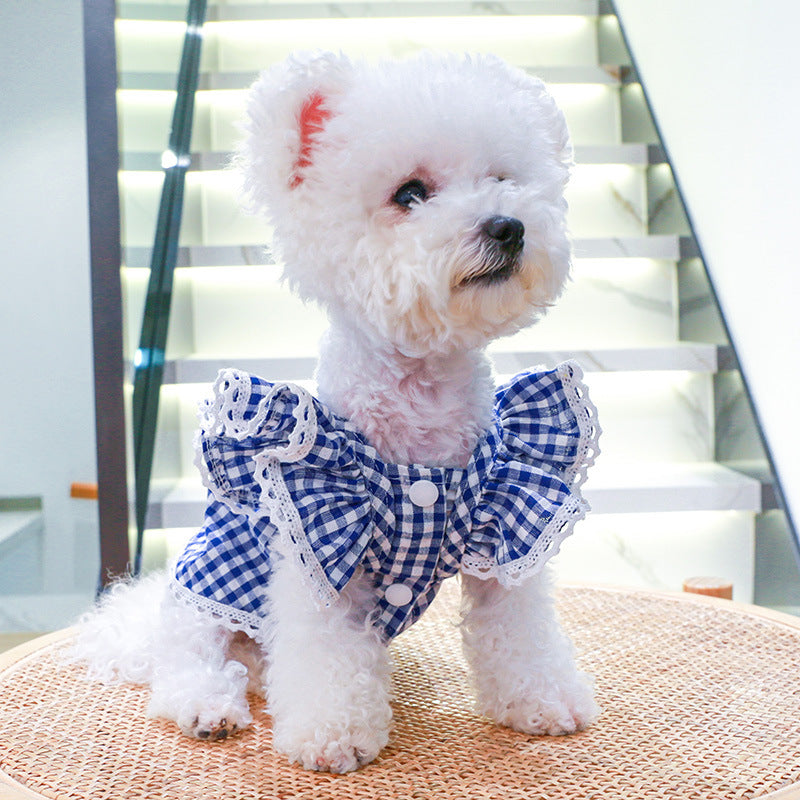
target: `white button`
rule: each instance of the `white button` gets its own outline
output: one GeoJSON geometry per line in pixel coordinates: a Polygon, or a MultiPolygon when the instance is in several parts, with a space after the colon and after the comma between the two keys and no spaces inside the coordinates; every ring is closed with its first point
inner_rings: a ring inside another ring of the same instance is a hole
{"type": "Polygon", "coordinates": [[[385,591],[385,598],[388,603],[395,606],[404,606],[411,602],[413,598],[413,591],[407,586],[400,583],[396,583],[387,587],[385,591]]]}
{"type": "Polygon", "coordinates": [[[415,482],[409,487],[409,497],[414,504],[421,507],[427,507],[433,505],[439,497],[439,491],[435,484],[429,480],[423,479],[415,482]]]}

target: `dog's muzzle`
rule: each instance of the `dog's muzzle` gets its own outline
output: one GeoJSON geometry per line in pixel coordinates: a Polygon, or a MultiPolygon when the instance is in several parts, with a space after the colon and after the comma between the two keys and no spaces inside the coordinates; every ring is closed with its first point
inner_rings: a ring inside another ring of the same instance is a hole
{"type": "Polygon", "coordinates": [[[518,270],[520,252],[522,252],[524,241],[524,224],[516,218],[497,215],[486,219],[481,226],[482,249],[485,255],[484,268],[479,272],[470,276],[462,285],[491,284],[505,280],[518,270]]]}

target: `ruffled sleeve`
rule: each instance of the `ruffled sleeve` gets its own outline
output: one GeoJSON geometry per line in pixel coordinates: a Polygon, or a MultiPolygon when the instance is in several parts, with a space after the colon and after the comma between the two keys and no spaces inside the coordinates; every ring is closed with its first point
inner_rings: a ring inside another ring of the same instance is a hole
{"type": "Polygon", "coordinates": [[[495,428],[471,461],[465,484],[475,495],[470,505],[469,531],[461,570],[482,577],[495,577],[504,585],[513,585],[538,571],[558,550],[562,541],[571,533],[576,522],[584,517],[589,508],[580,490],[599,451],[598,440],[601,431],[578,365],[569,361],[552,370],[522,373],[496,391],[495,428]],[[469,473],[485,473],[479,494],[473,490],[478,482],[469,473]]]}
{"type": "MultiPolygon", "coordinates": [[[[372,510],[366,483],[346,436],[340,431],[335,416],[301,387],[291,384],[273,384],[237,370],[220,371],[212,396],[199,410],[200,426],[197,443],[197,464],[205,484],[215,500],[259,523],[268,520],[267,532],[277,530],[283,543],[292,551],[320,606],[330,605],[351,578],[368,545],[372,527],[372,510]]],[[[266,551],[266,540],[257,544],[266,551]]]]}

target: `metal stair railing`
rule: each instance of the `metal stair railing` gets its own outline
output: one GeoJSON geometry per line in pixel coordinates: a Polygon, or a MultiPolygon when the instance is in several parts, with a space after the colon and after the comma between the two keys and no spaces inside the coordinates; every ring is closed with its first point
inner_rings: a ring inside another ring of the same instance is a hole
{"type": "Polygon", "coordinates": [[[206,16],[207,0],[189,0],[186,27],[177,82],[177,95],[173,115],[168,147],[162,159],[164,178],[157,220],[140,340],[134,363],[133,408],[133,434],[134,448],[136,543],[133,564],[133,575],[141,571],[142,552],[150,489],[160,393],[163,377],[166,345],[183,207],[185,176],[191,160],[190,149],[195,97],[198,84],[203,28],[206,16]]]}

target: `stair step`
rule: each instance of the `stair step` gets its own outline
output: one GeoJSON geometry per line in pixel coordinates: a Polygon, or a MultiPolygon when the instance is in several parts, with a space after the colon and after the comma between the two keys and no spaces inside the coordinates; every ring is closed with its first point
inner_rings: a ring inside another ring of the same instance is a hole
{"type": "MultiPolygon", "coordinates": [[[[540,78],[550,85],[561,85],[620,86],[623,78],[623,68],[617,65],[534,65],[523,67],[526,71],[540,78]]],[[[256,80],[260,73],[259,69],[236,72],[221,69],[202,71],[198,79],[198,91],[238,91],[246,89],[256,80]]],[[[167,91],[174,92],[176,87],[176,76],[174,70],[159,72],[151,71],[126,71],[120,75],[118,88],[123,91],[167,91]]]]}
{"type": "Polygon", "coordinates": [[[0,511],[0,596],[15,593],[25,593],[39,591],[41,587],[42,540],[44,533],[44,515],[39,511],[24,511],[0,511]]]}
{"type": "MultiPolygon", "coordinates": [[[[218,359],[250,357],[307,357],[317,354],[319,338],[328,326],[324,312],[312,304],[305,304],[280,281],[280,270],[263,266],[272,259],[264,247],[187,248],[178,255],[183,263],[194,258],[200,268],[205,260],[210,269],[179,269],[176,274],[167,355],[168,360],[194,355],[218,359]],[[230,265],[235,258],[248,264],[230,265]]],[[[559,301],[539,323],[499,342],[493,349],[504,352],[579,351],[589,350],[628,349],[633,346],[670,347],[678,340],[677,274],[675,260],[632,258],[574,260],[573,277],[559,301]]],[[[136,352],[149,273],[147,269],[125,269],[126,288],[127,352],[136,352]]],[[[150,251],[139,250],[143,267],[150,251]]],[[[628,246],[626,253],[637,252],[628,246]]]]}
{"type": "MultiPolygon", "coordinates": [[[[568,224],[577,241],[596,238],[614,239],[646,236],[648,232],[648,207],[645,167],[641,165],[618,163],[584,163],[576,166],[566,193],[569,206],[568,224]]],[[[268,236],[264,219],[244,212],[239,201],[236,174],[222,169],[205,170],[201,169],[187,174],[181,245],[223,245],[260,244],[268,236]]],[[[163,182],[162,171],[124,171],[120,176],[121,197],[125,214],[125,232],[128,245],[150,246],[163,182]]],[[[608,145],[606,152],[624,155],[625,151],[608,145]]],[[[669,192],[670,187],[665,185],[664,192],[669,192]]]]}
{"type": "MultiPolygon", "coordinates": [[[[584,380],[600,413],[603,434],[601,442],[602,464],[660,463],[695,463],[713,460],[714,409],[712,387],[713,372],[679,370],[601,371],[598,367],[603,365],[589,359],[584,380]]],[[[303,353],[298,360],[278,358],[273,359],[233,360],[223,353],[217,363],[206,363],[202,374],[183,374],[187,382],[168,386],[160,412],[162,421],[158,463],[164,465],[155,472],[158,478],[194,477],[192,441],[197,427],[196,409],[198,402],[207,397],[218,367],[236,367],[249,370],[275,381],[288,380],[298,383],[313,393],[317,390],[311,376],[313,360],[303,353]],[[181,464],[174,461],[176,451],[181,464]]],[[[518,364],[505,363],[511,373],[534,365],[538,355],[548,354],[532,353],[518,364]]],[[[190,366],[185,362],[177,362],[176,367],[190,366]]],[[[706,361],[700,366],[707,369],[712,364],[706,361]]],[[[581,355],[567,352],[563,355],[581,355]]]]}
{"type": "MultiPolygon", "coordinates": [[[[587,372],[648,371],[683,371],[715,372],[717,368],[717,345],[683,342],[659,347],[619,348],[554,351],[550,350],[504,351],[501,344],[489,350],[497,372],[502,375],[511,375],[536,365],[550,367],[567,360],[574,360],[587,372]]],[[[220,370],[231,367],[276,380],[312,381],[317,362],[316,357],[249,358],[192,356],[180,359],[169,360],[165,363],[163,380],[164,384],[212,383],[220,370]]]]}
{"type": "Polygon", "coordinates": [[[0,606],[0,633],[26,631],[41,634],[63,628],[75,623],[80,614],[89,610],[94,599],[93,593],[27,593],[23,592],[7,594],[3,591],[0,606]]]}
{"type": "MultiPolygon", "coordinates": [[[[592,13],[557,17],[547,13],[534,22],[531,17],[542,4],[517,4],[516,14],[474,14],[474,3],[417,2],[405,4],[374,3],[365,8],[364,4],[352,4],[352,17],[338,12],[348,9],[346,4],[306,4],[266,5],[260,14],[258,4],[246,4],[247,13],[234,16],[234,6],[225,6],[228,19],[210,22],[205,26],[200,71],[250,72],[286,57],[293,51],[311,51],[335,47],[353,56],[384,57],[388,51],[399,58],[422,49],[474,52],[491,41],[493,52],[512,63],[527,64],[535,52],[537,62],[558,65],[595,65],[599,62],[597,27],[592,13]],[[421,9],[440,18],[421,24],[418,18],[421,9]]],[[[119,43],[117,63],[120,73],[147,71],[167,72],[175,68],[186,26],[179,21],[119,19],[116,28],[119,43]]],[[[548,3],[548,11],[570,4],[548,3]]]]}
{"type": "MultiPolygon", "coordinates": [[[[691,238],[668,234],[660,235],[609,238],[586,238],[573,240],[574,257],[582,259],[623,258],[642,258],[674,260],[696,256],[696,246],[691,238]]],[[[239,246],[215,246],[203,245],[178,247],[177,267],[247,266],[275,264],[267,245],[252,244],[239,246]]],[[[126,268],[150,268],[151,247],[128,246],[123,248],[123,263],[126,268]]]]}
{"type": "Polygon", "coordinates": [[[504,351],[501,344],[488,350],[499,374],[515,374],[534,365],[554,366],[566,360],[575,360],[585,372],[618,372],[669,371],[716,372],[718,360],[716,344],[679,342],[671,345],[644,347],[591,349],[579,350],[504,351]]]}
{"type": "Polygon", "coordinates": [[[627,237],[614,237],[604,238],[598,237],[573,239],[573,250],[575,258],[642,258],[674,260],[696,256],[696,245],[693,238],[668,234],[627,237]]]}
{"type": "Polygon", "coordinates": [[[761,510],[761,485],[759,481],[713,462],[687,463],[653,463],[641,462],[604,466],[601,459],[592,470],[585,486],[585,495],[592,507],[593,514],[695,511],[738,511],[757,512],[761,510]]]}
{"type": "MultiPolygon", "coordinates": [[[[424,3],[420,2],[364,3],[365,2],[338,2],[334,5],[320,2],[233,2],[221,4],[210,3],[207,18],[209,22],[220,21],[282,19],[362,17],[476,16],[476,3],[460,0],[432,0],[424,3]]],[[[597,16],[599,12],[599,0],[507,0],[502,4],[506,13],[517,15],[568,16],[597,16]]],[[[117,18],[125,20],[184,22],[186,14],[183,4],[172,4],[159,0],[122,1],[117,3],[117,18]]]]}
{"type": "MultiPolygon", "coordinates": [[[[662,149],[651,145],[635,143],[606,145],[580,145],[575,147],[575,160],[577,165],[614,165],[645,166],[664,162],[665,156],[662,149]]],[[[125,171],[148,172],[162,172],[162,150],[155,151],[122,151],[121,156],[121,169],[125,171]]],[[[189,172],[206,172],[225,170],[229,165],[231,154],[225,150],[220,152],[198,152],[192,154],[189,172]]]]}
{"type": "Polygon", "coordinates": [[[19,538],[34,535],[41,530],[43,523],[43,514],[38,511],[8,511],[2,510],[0,514],[0,555],[19,538]]]}
{"type": "MultiPolygon", "coordinates": [[[[333,40],[342,51],[371,58],[412,53],[421,48],[467,52],[485,50],[487,41],[492,42],[492,51],[532,73],[542,76],[554,88],[581,89],[580,98],[586,99],[585,87],[616,89],[631,79],[623,48],[607,45],[619,37],[604,15],[602,29],[598,36],[599,0],[539,0],[504,3],[500,14],[489,5],[466,2],[434,2],[384,3],[238,3],[213,5],[209,8],[200,72],[197,118],[203,119],[202,107],[211,99],[206,95],[245,89],[267,64],[284,59],[292,51],[328,48],[333,40]]],[[[141,2],[119,4],[117,27],[121,120],[128,140],[136,126],[125,112],[125,92],[155,91],[167,94],[175,92],[175,74],[185,27],[181,5],[141,2]]],[[[588,98],[595,110],[606,106],[595,95],[588,98]]],[[[565,97],[561,104],[569,117],[571,100],[565,97]]],[[[580,125],[572,124],[573,138],[578,142],[580,125]]],[[[593,125],[594,135],[599,136],[604,126],[593,125]]],[[[613,114],[617,124],[609,126],[618,134],[618,115],[613,114]]],[[[168,115],[158,127],[168,129],[168,115]]]]}
{"type": "Polygon", "coordinates": [[[762,488],[761,507],[762,512],[782,509],[782,504],[772,468],[766,459],[750,459],[748,460],[723,461],[724,466],[758,481],[762,488]]]}
{"type": "MultiPolygon", "coordinates": [[[[576,83],[550,82],[550,90],[566,117],[574,146],[620,145],[620,86],[614,82],[576,83]]],[[[164,131],[169,129],[175,98],[174,90],[123,90],[117,94],[120,124],[125,131],[124,148],[132,152],[161,152],[165,146],[164,131]]],[[[198,152],[228,152],[236,148],[240,135],[237,125],[244,115],[246,100],[246,88],[200,92],[196,98],[192,136],[193,147],[198,152]]],[[[643,102],[629,86],[625,94],[627,107],[637,108],[643,102]]],[[[650,132],[642,129],[640,138],[628,138],[628,142],[651,141],[650,132]]],[[[177,54],[165,62],[165,69],[172,74],[177,54]]],[[[601,67],[592,66],[586,68],[606,74],[601,67]]],[[[262,67],[265,61],[259,60],[258,65],[262,67]]],[[[573,77],[582,77],[574,72],[573,77]]]]}
{"type": "Polygon", "coordinates": [[[553,560],[557,580],[571,583],[595,583],[679,592],[686,578],[701,575],[718,576],[732,583],[734,600],[747,603],[753,602],[754,538],[752,513],[727,510],[723,513],[687,511],[657,514],[591,514],[576,527],[574,534],[565,541],[560,552],[553,560]]]}
{"type": "MultiPolygon", "coordinates": [[[[759,482],[714,463],[637,464],[603,467],[601,463],[594,467],[583,492],[591,506],[593,515],[685,511],[736,511],[757,512],[760,508],[761,488],[759,482]]],[[[155,486],[146,524],[150,528],[170,528],[197,527],[202,523],[207,497],[206,490],[197,478],[186,478],[155,486]]]]}

